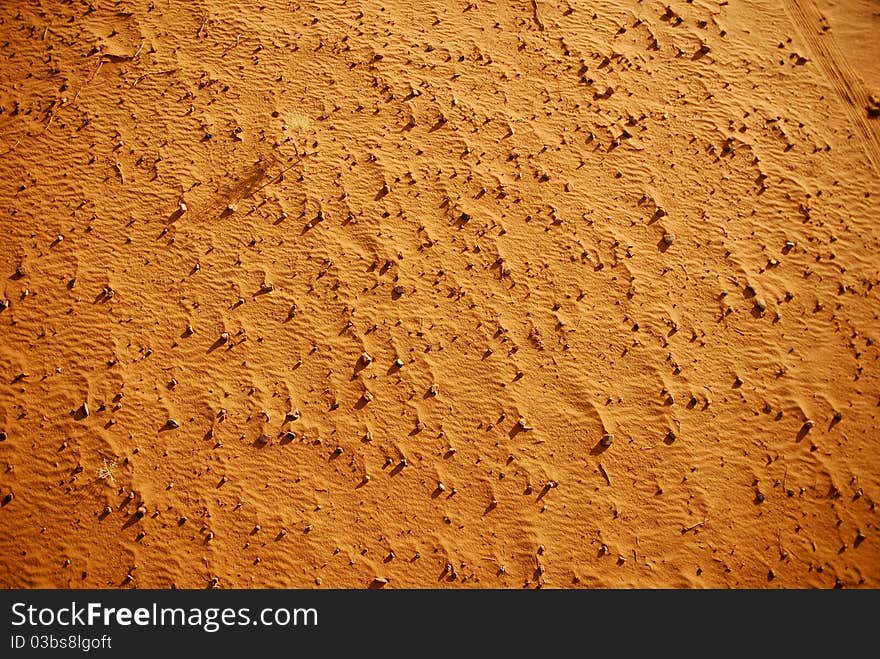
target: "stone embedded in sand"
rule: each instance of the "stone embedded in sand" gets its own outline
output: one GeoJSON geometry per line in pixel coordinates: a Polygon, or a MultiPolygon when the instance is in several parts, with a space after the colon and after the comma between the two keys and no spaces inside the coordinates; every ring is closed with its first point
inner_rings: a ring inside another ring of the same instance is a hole
{"type": "Polygon", "coordinates": [[[766,304],[764,300],[760,298],[756,298],[754,305],[756,310],[762,315],[766,310],[766,304]]]}
{"type": "Polygon", "coordinates": [[[429,387],[428,392],[429,396],[433,396],[432,397],[436,396],[439,392],[439,387],[437,384],[433,384],[429,387]]]}
{"type": "Polygon", "coordinates": [[[285,416],[285,422],[297,421],[300,417],[300,412],[298,409],[294,409],[287,412],[285,416]]]}
{"type": "Polygon", "coordinates": [[[401,285],[398,285],[394,286],[393,291],[394,295],[398,296],[402,296],[405,292],[405,288],[401,285]]]}
{"type": "Polygon", "coordinates": [[[214,539],[215,535],[213,532],[214,531],[208,531],[208,532],[206,535],[206,541],[210,542],[210,541],[214,539]]]}
{"type": "Polygon", "coordinates": [[[270,437],[265,434],[261,434],[255,441],[256,445],[260,446],[264,446],[268,445],[270,441],[270,437]]]}
{"type": "Polygon", "coordinates": [[[226,344],[229,340],[229,334],[226,332],[222,332],[219,336],[218,341],[221,345],[226,344]]]}
{"type": "Polygon", "coordinates": [[[77,415],[81,417],[87,417],[90,413],[89,408],[86,402],[83,402],[81,406],[77,409],[77,415]]]}
{"type": "Polygon", "coordinates": [[[0,431],[0,441],[6,441],[8,437],[7,432],[5,431],[0,431]]]}
{"type": "Polygon", "coordinates": [[[524,431],[532,430],[533,428],[528,425],[524,417],[519,417],[517,421],[516,426],[520,429],[524,431]]]}
{"type": "Polygon", "coordinates": [[[174,378],[173,378],[168,382],[168,387],[172,389],[176,387],[178,385],[178,381],[174,378]]]}
{"type": "Polygon", "coordinates": [[[169,418],[166,423],[167,428],[175,429],[180,427],[180,423],[177,420],[173,418],[169,418]]]}
{"type": "Polygon", "coordinates": [[[112,508],[108,505],[109,506],[105,506],[102,512],[103,515],[108,515],[112,513],[112,508]]]}
{"type": "Polygon", "coordinates": [[[5,299],[0,300],[0,311],[4,311],[5,310],[10,306],[10,302],[8,299],[4,298],[5,299]]]}
{"type": "Polygon", "coordinates": [[[360,355],[359,360],[359,365],[364,367],[368,366],[372,363],[373,359],[369,353],[365,351],[360,355]]]}
{"type": "Polygon", "coordinates": [[[187,325],[183,333],[185,337],[189,337],[193,335],[194,333],[194,329],[191,325],[187,325]]]}
{"type": "Polygon", "coordinates": [[[362,399],[367,403],[371,402],[372,401],[374,397],[372,393],[368,391],[364,391],[362,395],[362,399]]]}
{"type": "Polygon", "coordinates": [[[342,455],[344,451],[343,447],[339,446],[334,449],[332,455],[335,457],[342,455]]]}
{"type": "Polygon", "coordinates": [[[664,234],[663,241],[667,246],[674,244],[673,243],[676,239],[676,235],[671,233],[664,234]]]}
{"type": "Polygon", "coordinates": [[[609,433],[605,433],[600,440],[600,445],[607,448],[611,446],[613,442],[613,434],[609,433]]]}
{"type": "Polygon", "coordinates": [[[396,358],[393,364],[395,368],[401,368],[405,365],[404,361],[400,358],[396,358]]]}
{"type": "Polygon", "coordinates": [[[16,268],[14,275],[15,277],[20,278],[24,276],[25,276],[26,272],[23,266],[24,265],[19,264],[16,268]]]}
{"type": "Polygon", "coordinates": [[[138,519],[143,518],[147,513],[148,512],[146,506],[142,505],[136,509],[135,514],[138,519]]]}
{"type": "Polygon", "coordinates": [[[675,441],[677,437],[676,434],[673,430],[669,430],[667,433],[666,437],[666,441],[670,442],[671,443],[675,441]]]}
{"type": "Polygon", "coordinates": [[[182,214],[187,212],[188,208],[188,207],[185,201],[180,201],[178,207],[179,212],[182,214]]]}
{"type": "Polygon", "coordinates": [[[264,282],[260,287],[260,291],[263,293],[267,293],[273,291],[274,289],[274,285],[270,282],[264,282]]]}

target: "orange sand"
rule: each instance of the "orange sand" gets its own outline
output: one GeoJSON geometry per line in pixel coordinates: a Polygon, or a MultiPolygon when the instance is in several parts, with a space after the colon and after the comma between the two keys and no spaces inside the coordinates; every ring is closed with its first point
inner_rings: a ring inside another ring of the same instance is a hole
{"type": "Polygon", "coordinates": [[[4,3],[0,9],[0,268],[8,307],[0,313],[0,586],[19,588],[128,588],[605,587],[734,588],[880,587],[878,297],[880,270],[880,120],[868,114],[880,93],[880,9],[871,0],[687,1],[479,0],[125,1],[77,2],[4,3]]]}

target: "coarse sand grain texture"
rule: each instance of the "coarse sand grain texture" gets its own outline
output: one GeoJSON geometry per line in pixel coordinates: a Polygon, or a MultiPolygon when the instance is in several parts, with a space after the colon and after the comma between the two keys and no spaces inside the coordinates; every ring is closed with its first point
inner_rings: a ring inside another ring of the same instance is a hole
{"type": "Polygon", "coordinates": [[[33,0],[0,4],[0,586],[8,588],[879,588],[878,499],[880,495],[880,5],[872,0],[610,0],[258,0],[123,0],[107,2],[33,0]]]}

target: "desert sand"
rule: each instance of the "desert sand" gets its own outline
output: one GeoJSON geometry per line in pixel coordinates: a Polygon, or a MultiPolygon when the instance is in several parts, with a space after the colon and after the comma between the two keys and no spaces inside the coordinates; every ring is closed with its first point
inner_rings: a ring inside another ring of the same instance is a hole
{"type": "Polygon", "coordinates": [[[481,0],[331,0],[50,2],[4,2],[0,8],[0,309],[0,587],[13,588],[880,588],[877,500],[880,496],[880,288],[880,6],[870,0],[687,1],[481,0]]]}

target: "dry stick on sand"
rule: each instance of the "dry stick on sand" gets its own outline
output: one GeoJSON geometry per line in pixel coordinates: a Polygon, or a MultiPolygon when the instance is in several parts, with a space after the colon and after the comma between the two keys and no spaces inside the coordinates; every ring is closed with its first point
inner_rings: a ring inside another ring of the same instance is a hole
{"type": "Polygon", "coordinates": [[[686,527],[682,527],[682,534],[686,533],[697,528],[705,525],[708,520],[709,519],[705,519],[701,521],[686,527]]]}
{"type": "Polygon", "coordinates": [[[611,481],[608,473],[604,467],[601,463],[598,463],[598,467],[608,484],[609,485],[611,485],[611,481]]]}
{"type": "Polygon", "coordinates": [[[267,186],[279,181],[285,173],[297,165],[301,163],[303,156],[299,152],[294,145],[296,153],[296,160],[282,170],[268,181],[254,190],[249,196],[252,196],[267,186]]]}
{"type": "Polygon", "coordinates": [[[148,77],[158,75],[166,75],[178,72],[177,68],[172,69],[164,70],[160,71],[148,72],[139,76],[131,85],[132,88],[148,77]]]}

